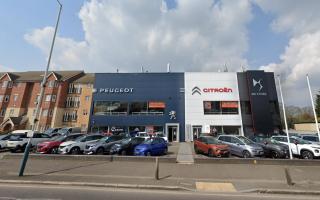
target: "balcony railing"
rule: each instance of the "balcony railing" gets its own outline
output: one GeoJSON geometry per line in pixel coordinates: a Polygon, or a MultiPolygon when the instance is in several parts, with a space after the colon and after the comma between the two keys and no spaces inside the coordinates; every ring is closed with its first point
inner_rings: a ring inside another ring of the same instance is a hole
{"type": "Polygon", "coordinates": [[[80,101],[67,101],[65,105],[66,108],[79,108],[80,104],[80,101]]]}
{"type": "Polygon", "coordinates": [[[82,90],[82,88],[72,87],[70,88],[68,88],[68,94],[81,94],[82,90]]]}

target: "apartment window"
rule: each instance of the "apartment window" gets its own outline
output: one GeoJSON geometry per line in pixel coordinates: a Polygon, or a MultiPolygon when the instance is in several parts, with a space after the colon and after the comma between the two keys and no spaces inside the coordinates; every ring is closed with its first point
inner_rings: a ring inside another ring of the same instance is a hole
{"type": "Polygon", "coordinates": [[[11,88],[12,88],[13,84],[13,82],[11,81],[8,82],[8,87],[11,88]]]}
{"type": "Polygon", "coordinates": [[[51,80],[52,81],[48,81],[48,86],[49,88],[53,88],[54,86],[55,81],[51,80]]]}
{"type": "Polygon", "coordinates": [[[53,110],[51,108],[49,111],[49,117],[52,117],[53,115],[53,110]]]}
{"type": "Polygon", "coordinates": [[[88,115],[88,110],[87,109],[83,109],[83,115],[88,115]]]}
{"type": "Polygon", "coordinates": [[[18,98],[18,94],[14,94],[14,102],[17,102],[18,98]]]}
{"type": "Polygon", "coordinates": [[[67,108],[74,107],[79,107],[80,105],[80,97],[67,97],[66,106],[67,108]]]}
{"type": "Polygon", "coordinates": [[[50,102],[51,100],[51,95],[46,95],[45,100],[46,102],[50,102]]]}
{"type": "Polygon", "coordinates": [[[34,102],[35,105],[39,103],[38,102],[40,101],[40,95],[37,95],[34,102]]]}
{"type": "Polygon", "coordinates": [[[42,112],[42,116],[44,117],[48,116],[48,109],[44,109],[42,112]]]}
{"type": "Polygon", "coordinates": [[[2,102],[3,101],[3,97],[5,96],[1,95],[0,96],[0,102],[2,102]]]}
{"type": "Polygon", "coordinates": [[[72,111],[74,112],[68,113],[69,112],[64,113],[63,118],[63,122],[74,121],[78,120],[77,119],[77,111],[72,111]]]}
{"type": "Polygon", "coordinates": [[[9,101],[10,97],[10,95],[5,95],[5,97],[4,101],[7,102],[9,101]]]}
{"type": "Polygon", "coordinates": [[[80,94],[81,92],[81,88],[80,84],[69,84],[68,93],[70,94],[74,94],[72,93],[76,94],[80,94]]]}
{"type": "Polygon", "coordinates": [[[203,103],[204,109],[204,113],[205,115],[216,114],[238,114],[238,102],[236,101],[204,101],[203,103]]]}
{"type": "Polygon", "coordinates": [[[3,81],[2,86],[2,88],[7,88],[8,86],[8,81],[3,81]]]}
{"type": "Polygon", "coordinates": [[[85,96],[85,101],[89,101],[90,100],[90,96],[85,96]]]}
{"type": "Polygon", "coordinates": [[[54,87],[58,87],[59,85],[58,81],[54,81],[54,87]]]}
{"type": "Polygon", "coordinates": [[[5,115],[6,109],[4,107],[2,110],[1,108],[0,115],[2,117],[6,116],[5,115]]]}
{"type": "Polygon", "coordinates": [[[14,109],[10,109],[9,114],[10,117],[14,115],[14,109]]]}
{"type": "Polygon", "coordinates": [[[54,102],[56,102],[56,95],[52,95],[51,101],[54,102]]]}

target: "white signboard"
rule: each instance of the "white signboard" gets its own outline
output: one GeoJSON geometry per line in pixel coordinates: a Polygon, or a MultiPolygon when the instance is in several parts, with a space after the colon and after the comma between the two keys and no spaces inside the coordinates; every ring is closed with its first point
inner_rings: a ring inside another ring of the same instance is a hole
{"type": "Polygon", "coordinates": [[[32,138],[34,134],[34,131],[31,131],[31,130],[27,132],[27,136],[28,138],[32,138]]]}

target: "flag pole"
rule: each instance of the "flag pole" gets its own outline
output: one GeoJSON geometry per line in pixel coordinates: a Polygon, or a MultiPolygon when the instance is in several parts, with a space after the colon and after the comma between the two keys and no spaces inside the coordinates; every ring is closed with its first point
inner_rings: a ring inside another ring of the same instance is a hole
{"type": "Polygon", "coordinates": [[[308,87],[311,101],[312,105],[313,112],[315,120],[316,127],[317,131],[317,134],[320,141],[320,134],[318,121],[317,116],[315,109],[315,107],[313,97],[312,95],[310,83],[308,74],[306,75],[307,79],[308,87]]]}

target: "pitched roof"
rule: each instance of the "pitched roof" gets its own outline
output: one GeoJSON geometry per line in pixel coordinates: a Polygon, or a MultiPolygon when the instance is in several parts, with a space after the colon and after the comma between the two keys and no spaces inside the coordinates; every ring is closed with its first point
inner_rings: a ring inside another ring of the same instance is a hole
{"type": "Polygon", "coordinates": [[[92,83],[94,82],[95,74],[93,73],[86,73],[85,75],[79,78],[72,82],[77,83],[92,83]]]}
{"type": "MultiPolygon", "coordinates": [[[[30,81],[31,82],[39,82],[43,80],[44,72],[45,71],[27,71],[25,72],[8,72],[8,73],[13,81],[24,82],[30,81]]],[[[81,71],[51,71],[47,73],[49,75],[53,72],[59,81],[60,80],[64,81],[76,76],[85,72],[81,71]]],[[[7,73],[1,73],[0,76],[2,76],[7,73]]]]}

